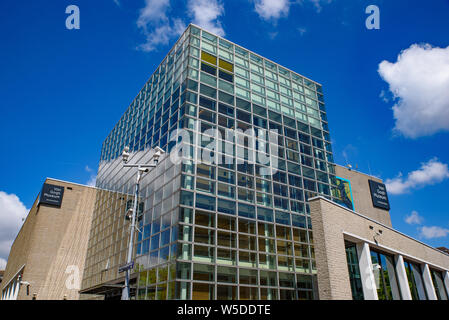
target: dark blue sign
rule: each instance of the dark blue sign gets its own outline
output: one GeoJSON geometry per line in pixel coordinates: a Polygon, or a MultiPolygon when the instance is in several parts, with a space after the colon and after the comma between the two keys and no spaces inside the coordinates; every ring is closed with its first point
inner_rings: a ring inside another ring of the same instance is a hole
{"type": "Polygon", "coordinates": [[[51,205],[59,207],[61,207],[64,191],[64,187],[60,186],[53,185],[47,184],[44,183],[41,193],[40,198],[39,204],[44,204],[51,205]]]}
{"type": "Polygon", "coordinates": [[[383,184],[369,179],[369,183],[373,205],[373,206],[379,208],[386,210],[390,210],[390,206],[387,193],[386,186],[383,184]]]}

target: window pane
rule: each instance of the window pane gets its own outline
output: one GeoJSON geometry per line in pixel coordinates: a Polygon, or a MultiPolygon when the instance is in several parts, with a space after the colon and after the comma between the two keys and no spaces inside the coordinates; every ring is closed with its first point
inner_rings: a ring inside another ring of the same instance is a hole
{"type": "Polygon", "coordinates": [[[243,219],[239,219],[239,232],[247,233],[252,234],[256,234],[256,224],[254,221],[243,219]]]}
{"type": "Polygon", "coordinates": [[[214,56],[210,54],[203,51],[201,53],[201,59],[205,61],[214,65],[218,64],[217,63],[217,58],[214,56]]]}
{"type": "Polygon", "coordinates": [[[239,271],[239,280],[240,284],[257,285],[258,283],[258,274],[257,270],[253,270],[241,269],[239,271]]]}
{"type": "Polygon", "coordinates": [[[215,231],[210,229],[195,227],[195,231],[194,240],[196,243],[200,243],[213,245],[215,242],[215,231]]]}
{"type": "Polygon", "coordinates": [[[215,211],[215,198],[199,194],[197,194],[196,197],[196,206],[199,208],[212,211],[215,211]]]}
{"type": "Polygon", "coordinates": [[[274,237],[274,225],[265,223],[258,222],[258,233],[260,236],[269,237],[274,237]]]}
{"type": "Polygon", "coordinates": [[[213,213],[206,212],[204,211],[196,210],[195,215],[195,224],[197,225],[209,227],[214,228],[215,226],[215,214],[213,213]]]}
{"type": "Polygon", "coordinates": [[[236,202],[220,199],[218,199],[218,211],[223,213],[235,215],[236,214],[235,203],[236,202]]]}
{"type": "Polygon", "coordinates": [[[226,232],[222,231],[217,231],[217,244],[220,246],[232,248],[236,248],[236,237],[237,237],[235,233],[226,232]]]}
{"type": "Polygon", "coordinates": [[[235,286],[231,286],[217,285],[217,300],[236,300],[237,298],[237,287],[235,286]]]}
{"type": "Polygon", "coordinates": [[[217,269],[217,282],[234,283],[236,283],[237,268],[218,266],[217,269]]]}
{"type": "Polygon", "coordinates": [[[237,264],[237,260],[236,255],[237,257],[237,252],[236,250],[221,248],[217,248],[217,264],[231,265],[235,265],[237,264]]]}
{"type": "Polygon", "coordinates": [[[197,283],[193,283],[192,300],[213,300],[214,298],[214,285],[209,284],[197,283]]]}
{"type": "Polygon", "coordinates": [[[215,182],[213,181],[208,180],[200,178],[197,178],[196,186],[197,190],[213,194],[215,194],[215,182]]]}
{"type": "Polygon", "coordinates": [[[239,216],[241,216],[255,219],[255,207],[253,206],[239,203],[239,216]]]}
{"type": "Polygon", "coordinates": [[[197,245],[194,245],[194,255],[193,260],[197,261],[202,262],[214,263],[214,259],[215,253],[214,255],[215,248],[213,247],[197,245]]]}
{"type": "Polygon", "coordinates": [[[217,228],[226,230],[235,231],[236,231],[236,227],[235,218],[223,215],[217,215],[217,220],[218,220],[217,224],[217,228]]]}
{"type": "Polygon", "coordinates": [[[218,182],[217,193],[220,196],[231,198],[235,198],[235,187],[225,184],[219,183],[218,182]]]}
{"type": "Polygon", "coordinates": [[[258,288],[256,287],[240,287],[240,300],[258,300],[258,288]]]}
{"type": "Polygon", "coordinates": [[[214,281],[214,266],[202,264],[196,264],[196,262],[193,266],[193,280],[206,281],[214,281]]]}

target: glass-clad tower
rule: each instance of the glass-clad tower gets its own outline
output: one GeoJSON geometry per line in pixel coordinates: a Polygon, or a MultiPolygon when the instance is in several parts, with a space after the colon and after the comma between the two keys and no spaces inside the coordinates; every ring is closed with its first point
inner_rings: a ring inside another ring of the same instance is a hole
{"type": "Polygon", "coordinates": [[[133,286],[136,299],[317,299],[316,271],[311,225],[307,200],[319,194],[334,200],[337,195],[331,145],[321,85],[252,52],[191,24],[156,70],[103,143],[97,181],[98,192],[81,292],[103,294],[111,298],[120,294],[116,289],[124,280],[117,268],[125,263],[129,226],[124,214],[132,204],[136,171],[122,167],[121,152],[128,145],[132,153],[129,163],[150,161],[153,146],[161,146],[167,153],[158,166],[142,178],[138,212],[139,229],[134,252],[133,286]],[[183,149],[191,151],[190,156],[179,163],[169,156],[179,147],[180,129],[184,135],[183,149]],[[253,156],[261,149],[270,157],[267,163],[256,162],[253,156]],[[269,138],[251,143],[251,134],[259,136],[269,130],[274,133],[269,138]],[[213,160],[204,161],[204,153],[212,155],[213,160]],[[226,135],[235,131],[240,135],[226,135]]]}

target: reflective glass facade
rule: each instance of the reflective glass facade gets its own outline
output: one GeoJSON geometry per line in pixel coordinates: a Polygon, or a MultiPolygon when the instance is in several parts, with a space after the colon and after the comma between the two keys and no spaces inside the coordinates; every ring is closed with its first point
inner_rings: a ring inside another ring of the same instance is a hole
{"type": "Polygon", "coordinates": [[[319,194],[336,201],[341,201],[337,192],[330,137],[321,85],[226,40],[190,25],[139,93],[120,120],[103,143],[97,185],[99,189],[87,256],[83,288],[91,288],[119,278],[117,267],[125,262],[129,225],[124,219],[127,203],[132,200],[136,171],[122,168],[120,155],[126,145],[132,151],[130,163],[150,161],[152,147],[161,146],[169,155],[176,147],[176,139],[169,139],[176,130],[183,129],[191,139],[187,145],[194,155],[210,153],[221,162],[199,162],[194,159],[175,165],[167,155],[154,170],[144,176],[141,187],[138,234],[135,249],[136,299],[317,299],[315,264],[308,199],[319,194]],[[262,147],[270,156],[271,165],[262,165],[250,160],[258,147],[248,142],[246,133],[276,130],[275,140],[270,140],[262,147]],[[242,153],[236,152],[237,141],[225,139],[227,129],[243,131],[242,153]],[[270,176],[262,172],[276,162],[276,169],[270,176]],[[224,146],[218,150],[210,144],[224,146]]]}
{"type": "Polygon", "coordinates": [[[423,283],[422,272],[420,265],[408,261],[404,261],[404,264],[406,272],[410,290],[412,300],[427,300],[427,294],[423,287],[423,283]]]}
{"type": "Polygon", "coordinates": [[[443,276],[441,272],[433,269],[430,269],[431,276],[433,284],[435,289],[436,295],[438,300],[448,300],[448,293],[443,280],[443,276]]]}
{"type": "Polygon", "coordinates": [[[379,300],[400,300],[401,296],[397,280],[396,272],[395,268],[394,259],[392,256],[372,250],[371,251],[371,257],[376,287],[379,300]]]}
{"type": "Polygon", "coordinates": [[[360,272],[359,261],[358,259],[356,245],[347,241],[345,244],[347,262],[352,295],[353,300],[364,300],[363,288],[362,283],[360,272]]]}

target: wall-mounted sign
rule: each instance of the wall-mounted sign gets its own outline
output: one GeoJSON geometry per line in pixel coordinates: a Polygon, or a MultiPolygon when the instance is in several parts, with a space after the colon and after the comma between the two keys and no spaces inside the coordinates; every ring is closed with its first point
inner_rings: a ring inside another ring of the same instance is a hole
{"type": "Polygon", "coordinates": [[[60,186],[52,185],[48,184],[44,184],[41,192],[39,204],[44,204],[51,205],[59,207],[61,206],[64,192],[64,187],[60,186]]]}
{"type": "Polygon", "coordinates": [[[390,207],[387,193],[386,186],[383,184],[369,179],[369,183],[370,189],[373,205],[375,207],[387,210],[390,210],[390,207]]]}

